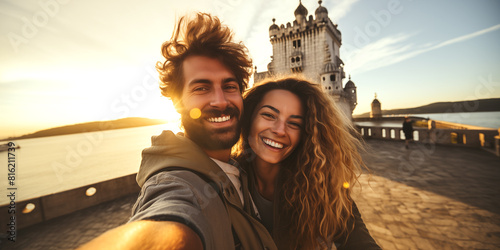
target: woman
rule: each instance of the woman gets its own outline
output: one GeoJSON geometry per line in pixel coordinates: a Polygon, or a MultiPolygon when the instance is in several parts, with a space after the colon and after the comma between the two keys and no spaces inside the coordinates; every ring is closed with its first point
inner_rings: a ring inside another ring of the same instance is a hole
{"type": "Polygon", "coordinates": [[[358,151],[361,143],[352,135],[356,133],[339,111],[317,85],[295,78],[286,78],[281,80],[268,82],[253,88],[245,94],[244,105],[245,111],[242,120],[242,136],[239,147],[239,161],[249,174],[249,188],[263,223],[273,236],[279,249],[321,249],[330,248],[333,240],[339,249],[380,249],[369,234],[350,195],[348,185],[356,182],[363,163],[358,151]]]}

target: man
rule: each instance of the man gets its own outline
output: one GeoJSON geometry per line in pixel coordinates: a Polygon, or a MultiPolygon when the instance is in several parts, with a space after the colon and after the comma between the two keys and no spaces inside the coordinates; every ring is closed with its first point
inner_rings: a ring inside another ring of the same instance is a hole
{"type": "Polygon", "coordinates": [[[145,149],[137,180],[142,189],[139,197],[134,207],[131,222],[108,232],[84,246],[88,248],[145,249],[277,249],[271,237],[263,225],[252,217],[245,173],[243,172],[240,180],[240,169],[233,165],[229,164],[231,148],[238,140],[240,133],[239,120],[243,111],[242,93],[247,86],[252,64],[242,44],[233,42],[230,29],[222,25],[218,19],[207,14],[198,13],[192,21],[182,17],[171,39],[162,45],[162,54],[166,58],[165,62],[156,64],[160,75],[162,94],[171,98],[181,118],[185,131],[185,136],[175,135],[169,131],[165,131],[160,135],[152,138],[152,147],[145,149]]]}
{"type": "Polygon", "coordinates": [[[413,142],[413,128],[411,119],[407,116],[405,116],[404,121],[402,127],[403,133],[404,131],[405,141],[405,148],[408,149],[409,149],[409,144],[412,140],[413,142]]]}

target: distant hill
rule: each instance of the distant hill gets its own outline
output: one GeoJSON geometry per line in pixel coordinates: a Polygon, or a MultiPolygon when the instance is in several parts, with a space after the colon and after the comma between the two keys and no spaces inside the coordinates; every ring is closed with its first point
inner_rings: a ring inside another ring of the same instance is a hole
{"type": "MultiPolygon", "coordinates": [[[[450,102],[437,102],[422,106],[411,108],[400,109],[382,110],[382,115],[390,115],[413,114],[419,114],[442,113],[448,113],[471,112],[479,112],[496,111],[500,111],[500,98],[494,98],[490,99],[482,99],[466,101],[450,102]]],[[[370,113],[368,112],[362,114],[353,116],[357,118],[360,117],[369,117],[370,113]]]]}
{"type": "Polygon", "coordinates": [[[17,137],[11,137],[1,140],[8,140],[23,139],[53,136],[71,134],[98,131],[127,128],[145,126],[155,125],[167,123],[163,120],[157,119],[153,119],[134,117],[120,119],[105,121],[101,121],[82,123],[52,128],[38,131],[34,133],[29,134],[17,137]]]}

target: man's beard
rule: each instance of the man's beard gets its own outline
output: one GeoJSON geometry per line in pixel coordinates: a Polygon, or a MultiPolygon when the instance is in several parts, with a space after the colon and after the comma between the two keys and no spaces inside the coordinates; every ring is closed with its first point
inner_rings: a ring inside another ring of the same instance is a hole
{"type": "Polygon", "coordinates": [[[212,109],[203,110],[200,118],[196,119],[191,118],[189,114],[189,110],[185,111],[181,115],[182,124],[188,137],[202,148],[210,150],[218,150],[229,149],[238,141],[240,134],[240,126],[239,121],[240,113],[236,107],[228,107],[223,111],[212,109]],[[223,115],[229,115],[237,120],[234,126],[222,128],[207,128],[204,123],[208,123],[207,118],[210,117],[219,117],[223,115]]]}

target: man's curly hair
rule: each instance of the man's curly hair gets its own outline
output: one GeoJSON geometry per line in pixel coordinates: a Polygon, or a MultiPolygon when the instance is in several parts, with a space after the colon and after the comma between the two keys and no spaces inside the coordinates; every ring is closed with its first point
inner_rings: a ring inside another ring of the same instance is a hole
{"type": "Polygon", "coordinates": [[[162,62],[157,62],[156,67],[160,75],[160,87],[162,95],[171,98],[176,105],[181,97],[184,84],[183,71],[183,62],[188,56],[195,55],[217,59],[234,74],[239,84],[241,93],[247,88],[249,78],[252,72],[252,62],[248,55],[248,50],[242,43],[233,41],[233,34],[229,27],[223,25],[218,18],[206,13],[196,13],[195,18],[189,19],[186,15],[180,19],[174,31],[171,39],[162,44],[162,54],[166,60],[162,62]]]}

